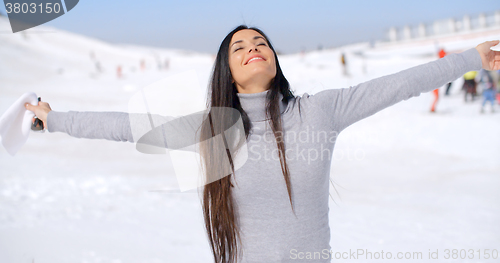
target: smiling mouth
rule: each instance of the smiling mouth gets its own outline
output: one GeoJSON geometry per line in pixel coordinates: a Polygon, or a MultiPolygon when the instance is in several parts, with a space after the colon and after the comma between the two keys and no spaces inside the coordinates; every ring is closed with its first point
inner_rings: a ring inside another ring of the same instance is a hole
{"type": "Polygon", "coordinates": [[[266,60],[260,57],[255,57],[251,59],[245,64],[253,63],[251,62],[258,61],[264,61],[266,60]]]}

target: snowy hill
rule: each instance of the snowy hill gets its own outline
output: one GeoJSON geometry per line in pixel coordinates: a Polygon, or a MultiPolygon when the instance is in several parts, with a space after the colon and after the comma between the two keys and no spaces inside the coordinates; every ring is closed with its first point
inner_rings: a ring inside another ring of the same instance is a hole
{"type": "MultiPolygon", "coordinates": [[[[337,204],[331,202],[330,211],[331,245],[335,253],[365,248],[370,251],[423,252],[423,262],[433,261],[427,258],[428,250],[461,249],[499,249],[500,188],[500,106],[495,113],[480,114],[480,100],[465,105],[460,89],[462,82],[459,78],[452,86],[452,96],[441,96],[437,115],[428,113],[433,98],[429,93],[397,104],[353,125],[342,132],[337,142],[331,175],[342,200],[331,190],[337,204]]],[[[32,133],[26,145],[13,157],[0,148],[0,262],[209,262],[211,258],[197,194],[156,191],[177,186],[170,159],[164,155],[145,155],[136,151],[134,144],[95,140],[76,139],[60,133],[32,133]]],[[[213,55],[186,51],[112,44],[68,32],[41,26],[22,34],[0,34],[0,115],[24,92],[32,91],[49,103],[54,111],[127,111],[128,101],[134,92],[153,82],[189,70],[196,72],[199,82],[199,93],[188,94],[174,87],[166,101],[185,101],[189,107],[194,98],[204,98],[213,60],[213,55]],[[118,78],[118,66],[122,76],[118,78]]],[[[280,63],[296,95],[311,94],[330,88],[344,88],[437,59],[435,41],[371,47],[367,42],[334,49],[280,56],[280,63]],[[349,77],[343,76],[340,61],[342,51],[346,54],[349,77]]],[[[450,52],[458,52],[474,47],[481,42],[500,38],[498,31],[456,40],[444,39],[439,42],[450,52]]],[[[0,31],[10,30],[6,17],[0,17],[0,31]]]]}

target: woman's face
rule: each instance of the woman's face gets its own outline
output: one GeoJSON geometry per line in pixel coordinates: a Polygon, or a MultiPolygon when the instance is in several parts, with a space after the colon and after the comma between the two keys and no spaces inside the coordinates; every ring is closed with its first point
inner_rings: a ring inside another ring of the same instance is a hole
{"type": "Polygon", "coordinates": [[[268,44],[266,39],[262,35],[255,31],[250,29],[245,29],[239,31],[234,34],[231,40],[229,50],[229,64],[234,83],[240,93],[252,93],[265,91],[269,88],[272,80],[276,75],[276,65],[274,53],[268,44]]]}

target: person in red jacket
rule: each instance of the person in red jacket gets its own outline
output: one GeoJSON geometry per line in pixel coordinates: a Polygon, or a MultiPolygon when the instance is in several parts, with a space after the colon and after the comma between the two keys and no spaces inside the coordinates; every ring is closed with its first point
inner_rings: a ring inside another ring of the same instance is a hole
{"type": "Polygon", "coordinates": [[[439,56],[439,58],[444,58],[442,57],[446,56],[446,53],[443,48],[441,48],[438,54],[439,56]]]}

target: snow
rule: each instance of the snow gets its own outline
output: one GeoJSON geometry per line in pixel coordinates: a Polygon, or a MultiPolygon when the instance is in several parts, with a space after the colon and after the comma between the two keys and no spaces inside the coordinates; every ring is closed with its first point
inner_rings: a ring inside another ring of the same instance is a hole
{"type": "MultiPolygon", "coordinates": [[[[361,250],[372,252],[391,252],[394,258],[397,252],[422,252],[423,258],[420,262],[445,261],[445,249],[475,249],[475,259],[456,259],[449,262],[496,262],[492,259],[479,261],[477,249],[500,249],[500,113],[480,113],[480,99],[466,104],[460,91],[461,79],[453,84],[451,97],[441,96],[436,114],[428,113],[433,97],[428,93],[397,104],[351,126],[341,133],[336,145],[331,176],[340,195],[329,189],[336,202],[330,201],[331,244],[333,253],[361,250]],[[428,254],[439,249],[439,260],[430,260],[428,254]]],[[[134,144],[99,140],[76,139],[61,133],[33,133],[25,145],[14,158],[0,148],[0,262],[210,262],[211,254],[205,233],[199,197],[194,191],[181,193],[165,189],[175,189],[177,185],[171,162],[167,155],[147,155],[136,152],[134,144]]],[[[130,97],[141,88],[169,76],[192,70],[196,72],[199,82],[199,94],[187,94],[173,88],[171,100],[189,101],[190,96],[205,96],[214,55],[187,51],[112,44],[43,26],[28,30],[28,34],[0,34],[0,114],[24,92],[34,91],[56,111],[126,111],[130,97]],[[100,62],[103,72],[99,74],[90,56],[91,51],[100,62]],[[157,61],[169,60],[169,68],[158,69],[157,61]],[[116,78],[116,67],[122,65],[123,78],[116,78]],[[140,62],[144,58],[146,68],[141,71],[140,62]]],[[[362,43],[340,48],[280,56],[280,63],[296,95],[313,94],[325,89],[347,87],[435,60],[435,41],[386,45],[362,43]],[[346,53],[350,77],[343,77],[339,58],[342,52],[346,53]]],[[[460,52],[487,40],[498,39],[498,31],[494,33],[443,39],[439,44],[450,52],[460,52]]],[[[0,17],[0,31],[9,31],[9,25],[4,17],[0,17]]],[[[371,262],[363,256],[345,262],[371,262]]]]}

